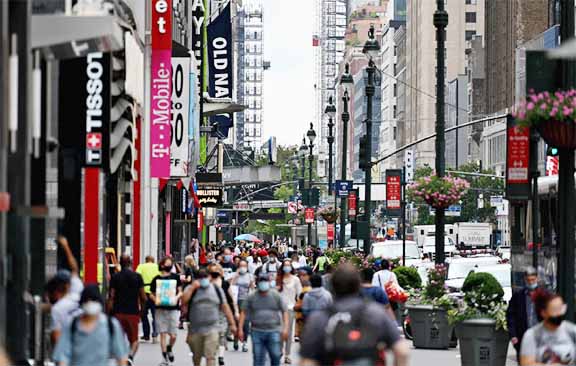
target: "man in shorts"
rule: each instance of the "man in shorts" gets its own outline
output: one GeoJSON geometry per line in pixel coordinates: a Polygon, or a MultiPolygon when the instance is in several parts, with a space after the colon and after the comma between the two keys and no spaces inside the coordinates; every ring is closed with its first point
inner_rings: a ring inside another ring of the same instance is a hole
{"type": "Polygon", "coordinates": [[[134,357],[138,349],[138,329],[141,313],[145,310],[146,302],[146,295],[144,289],[144,283],[141,275],[132,270],[132,261],[129,256],[123,255],[120,259],[121,271],[113,275],[110,282],[109,305],[113,315],[118,319],[128,339],[130,346],[129,363],[133,364],[134,357]]]}
{"type": "Polygon", "coordinates": [[[156,306],[156,319],[157,329],[160,335],[160,343],[164,364],[168,364],[174,362],[173,346],[174,346],[179,326],[179,312],[180,308],[178,304],[182,291],[181,287],[180,276],[171,272],[173,265],[173,260],[169,257],[165,257],[159,262],[160,274],[152,280],[150,288],[151,291],[150,296],[156,306]]]}

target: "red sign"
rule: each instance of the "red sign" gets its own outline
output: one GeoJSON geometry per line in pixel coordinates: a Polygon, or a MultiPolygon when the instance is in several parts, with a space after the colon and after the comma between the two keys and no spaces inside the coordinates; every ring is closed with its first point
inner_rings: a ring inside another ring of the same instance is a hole
{"type": "Polygon", "coordinates": [[[546,176],[551,176],[558,175],[559,173],[559,158],[556,156],[549,156],[547,157],[546,166],[546,176]]]}
{"type": "Polygon", "coordinates": [[[353,217],[356,216],[356,202],[357,198],[356,193],[355,191],[350,191],[348,197],[348,215],[353,217]]]}
{"type": "Polygon", "coordinates": [[[102,145],[102,134],[100,133],[87,133],[86,138],[86,145],[88,149],[101,149],[102,145]]]}
{"type": "Polygon", "coordinates": [[[7,192],[0,192],[0,212],[8,212],[10,209],[10,194],[7,192]]]}
{"type": "Polygon", "coordinates": [[[305,213],[305,222],[306,224],[310,224],[314,223],[314,217],[315,213],[313,208],[306,208],[305,213]]]}
{"type": "Polygon", "coordinates": [[[524,184],[529,183],[529,168],[530,146],[530,132],[529,128],[517,126],[508,126],[507,143],[507,176],[508,184],[524,184]]]}
{"type": "Polygon", "coordinates": [[[402,192],[401,171],[397,170],[387,170],[386,175],[386,204],[387,210],[400,210],[401,208],[402,192]]]}
{"type": "Polygon", "coordinates": [[[333,224],[328,224],[327,227],[327,240],[334,240],[335,234],[335,225],[333,224]]]}

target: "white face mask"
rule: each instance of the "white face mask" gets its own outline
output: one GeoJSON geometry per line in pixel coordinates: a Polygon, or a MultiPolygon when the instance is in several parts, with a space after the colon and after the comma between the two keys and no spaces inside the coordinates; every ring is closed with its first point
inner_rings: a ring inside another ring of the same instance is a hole
{"type": "Polygon", "coordinates": [[[82,305],[82,308],[85,314],[90,315],[97,315],[101,313],[102,311],[102,305],[100,302],[94,301],[88,301],[82,305]]]}

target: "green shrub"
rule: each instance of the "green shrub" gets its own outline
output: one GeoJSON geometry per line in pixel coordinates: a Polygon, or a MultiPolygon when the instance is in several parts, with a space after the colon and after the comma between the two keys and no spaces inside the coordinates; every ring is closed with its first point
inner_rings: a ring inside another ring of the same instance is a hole
{"type": "Polygon", "coordinates": [[[419,274],[416,268],[410,267],[405,267],[401,266],[394,269],[393,271],[396,275],[400,286],[405,289],[420,289],[422,285],[422,281],[419,274]]]}
{"type": "Polygon", "coordinates": [[[496,303],[502,302],[504,294],[504,292],[500,284],[496,279],[496,278],[489,273],[481,273],[471,272],[467,277],[463,285],[462,290],[465,294],[465,301],[471,306],[473,306],[481,311],[486,311],[492,307],[496,303]]]}

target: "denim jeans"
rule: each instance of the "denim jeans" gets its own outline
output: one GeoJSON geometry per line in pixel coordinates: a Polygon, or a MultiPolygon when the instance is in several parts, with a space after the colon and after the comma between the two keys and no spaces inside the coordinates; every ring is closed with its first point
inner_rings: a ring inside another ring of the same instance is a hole
{"type": "Polygon", "coordinates": [[[144,337],[149,338],[150,336],[150,324],[148,316],[148,312],[150,311],[152,316],[152,326],[153,330],[152,333],[152,337],[157,337],[158,335],[156,327],[155,312],[155,305],[153,301],[148,298],[147,299],[145,306],[146,307],[141,319],[142,321],[142,325],[143,329],[144,337]]]}
{"type": "Polygon", "coordinates": [[[280,366],[281,351],[282,345],[280,332],[275,331],[273,332],[263,332],[252,329],[252,333],[251,333],[253,345],[253,366],[265,366],[266,362],[266,354],[267,352],[271,361],[271,366],[280,366]]]}

